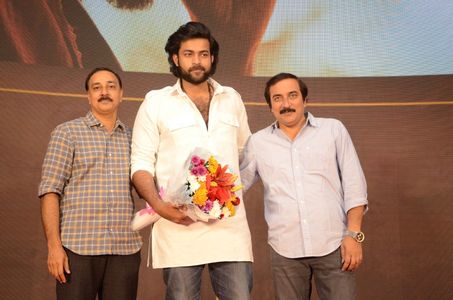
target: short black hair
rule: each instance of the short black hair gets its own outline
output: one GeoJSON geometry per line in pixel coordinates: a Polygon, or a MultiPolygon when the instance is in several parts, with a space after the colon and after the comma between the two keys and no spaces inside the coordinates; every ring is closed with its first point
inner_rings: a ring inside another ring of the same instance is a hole
{"type": "Polygon", "coordinates": [[[114,71],[109,68],[105,67],[98,67],[90,71],[90,72],[87,76],[85,82],[85,90],[88,91],[89,89],[89,81],[94,74],[100,71],[106,71],[110,72],[115,75],[119,83],[120,88],[122,89],[122,82],[120,76],[114,71]]]}
{"type": "Polygon", "coordinates": [[[298,82],[301,94],[302,94],[303,100],[305,102],[307,101],[308,89],[306,85],[300,78],[293,74],[289,73],[280,73],[270,78],[266,83],[265,91],[264,93],[265,99],[270,108],[272,108],[270,96],[270,87],[285,79],[294,79],[298,82]]]}
{"type": "Polygon", "coordinates": [[[208,40],[210,45],[210,54],[214,57],[211,67],[211,75],[215,74],[216,68],[218,62],[219,48],[219,44],[213,36],[207,26],[202,23],[198,22],[189,22],[179,27],[177,31],[172,34],[168,39],[165,48],[165,50],[168,55],[168,61],[170,65],[170,70],[173,75],[179,78],[180,76],[180,71],[178,67],[173,60],[173,55],[179,53],[180,47],[182,42],[192,39],[200,38],[208,40]]]}

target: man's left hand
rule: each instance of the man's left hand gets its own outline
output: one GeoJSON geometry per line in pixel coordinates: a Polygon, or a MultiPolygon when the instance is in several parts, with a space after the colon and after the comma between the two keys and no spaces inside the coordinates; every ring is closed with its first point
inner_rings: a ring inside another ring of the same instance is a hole
{"type": "Polygon", "coordinates": [[[342,267],[342,271],[355,271],[359,267],[362,262],[363,258],[362,249],[362,245],[351,237],[347,236],[343,240],[341,245],[342,267]]]}

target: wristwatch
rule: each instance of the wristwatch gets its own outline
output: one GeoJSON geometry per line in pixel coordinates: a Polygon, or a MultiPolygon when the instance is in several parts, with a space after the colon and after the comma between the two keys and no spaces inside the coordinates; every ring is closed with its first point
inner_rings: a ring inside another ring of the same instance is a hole
{"type": "Polygon", "coordinates": [[[346,236],[349,236],[356,240],[358,243],[362,243],[365,239],[365,234],[363,232],[359,231],[358,232],[354,231],[346,230],[346,236]]]}

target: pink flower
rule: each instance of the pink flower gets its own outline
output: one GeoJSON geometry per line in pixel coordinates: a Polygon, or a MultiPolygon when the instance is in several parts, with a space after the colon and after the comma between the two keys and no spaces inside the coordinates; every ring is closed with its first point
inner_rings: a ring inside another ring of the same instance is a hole
{"type": "Polygon", "coordinates": [[[197,166],[201,164],[201,158],[199,156],[193,155],[195,156],[192,156],[191,162],[193,166],[197,166]]]}
{"type": "Polygon", "coordinates": [[[199,176],[203,176],[207,174],[207,169],[202,165],[200,165],[196,167],[198,175],[199,176]]]}
{"type": "Polygon", "coordinates": [[[199,168],[195,167],[193,167],[190,171],[192,175],[197,176],[199,176],[199,168]]]}
{"type": "Polygon", "coordinates": [[[203,208],[204,211],[208,213],[209,213],[209,212],[212,208],[213,204],[211,200],[207,200],[203,208]]]}

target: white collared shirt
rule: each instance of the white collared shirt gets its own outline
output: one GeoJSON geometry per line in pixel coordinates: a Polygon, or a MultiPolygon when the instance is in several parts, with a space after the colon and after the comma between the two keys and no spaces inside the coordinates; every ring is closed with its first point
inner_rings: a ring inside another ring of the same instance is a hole
{"type": "MultiPolygon", "coordinates": [[[[212,153],[223,164],[227,164],[234,173],[239,175],[239,159],[245,144],[250,134],[245,108],[240,96],[234,89],[222,86],[210,78],[209,82],[215,89],[210,103],[208,127],[196,106],[182,90],[179,79],[174,86],[169,86],[159,90],[150,91],[141,105],[136,118],[133,130],[131,164],[131,175],[140,170],[149,171],[157,181],[157,187],[166,189],[173,176],[184,171],[184,164],[194,148],[203,147],[212,153]]],[[[244,206],[242,202],[242,192],[238,191],[241,202],[237,209],[235,216],[211,223],[197,222],[189,226],[179,225],[162,218],[154,224],[152,232],[152,259],[154,268],[189,266],[224,261],[253,261],[250,231],[248,225],[244,206]]]]}
{"type": "Polygon", "coordinates": [[[339,120],[313,117],[309,112],[307,123],[300,131],[294,140],[289,139],[278,127],[276,123],[252,135],[247,144],[241,166],[241,177],[246,191],[260,176],[264,187],[265,218],[268,225],[268,242],[277,253],[288,258],[294,258],[327,255],[339,247],[345,232],[347,221],[347,211],[358,206],[367,205],[367,188],[365,178],[356,152],[351,139],[344,125],[339,120]]]}

